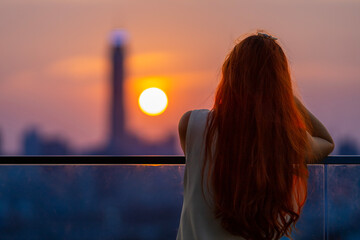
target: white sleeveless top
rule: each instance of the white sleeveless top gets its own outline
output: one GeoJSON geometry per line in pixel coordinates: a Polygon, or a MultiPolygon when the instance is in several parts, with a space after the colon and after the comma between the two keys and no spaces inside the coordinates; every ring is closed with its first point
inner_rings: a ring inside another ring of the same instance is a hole
{"type": "MultiPolygon", "coordinates": [[[[202,194],[202,169],[204,157],[205,144],[204,143],[204,137],[206,122],[209,110],[201,109],[201,110],[192,110],[189,120],[186,134],[185,149],[186,164],[184,176],[184,197],[180,223],[177,236],[177,240],[190,240],[194,239],[199,240],[243,240],[244,238],[232,235],[224,229],[222,227],[219,219],[216,219],[214,215],[211,207],[202,194]]],[[[209,195],[204,186],[204,193],[208,200],[209,195]]]]}

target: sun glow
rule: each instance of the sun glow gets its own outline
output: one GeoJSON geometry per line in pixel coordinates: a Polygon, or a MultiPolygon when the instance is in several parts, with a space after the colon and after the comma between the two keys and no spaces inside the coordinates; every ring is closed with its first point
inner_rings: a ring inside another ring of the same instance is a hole
{"type": "Polygon", "coordinates": [[[162,114],[165,110],[168,104],[168,100],[166,95],[162,90],[158,88],[153,87],[145,90],[141,93],[138,102],[141,110],[146,114],[152,116],[154,116],[162,114]]]}

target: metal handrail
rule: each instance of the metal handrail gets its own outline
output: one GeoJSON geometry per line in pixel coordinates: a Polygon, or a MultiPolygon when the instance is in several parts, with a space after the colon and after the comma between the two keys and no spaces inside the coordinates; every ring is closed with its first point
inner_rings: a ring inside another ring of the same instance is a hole
{"type": "MultiPolygon", "coordinates": [[[[0,165],[74,165],[72,164],[81,165],[120,165],[129,164],[170,165],[178,165],[185,164],[186,161],[184,156],[176,155],[166,156],[168,155],[158,155],[136,156],[125,156],[93,155],[63,155],[59,156],[55,155],[48,155],[46,156],[42,155],[40,156],[0,156],[0,165]]],[[[329,156],[319,163],[314,164],[324,164],[328,165],[335,164],[360,164],[360,155],[352,155],[350,156],[344,155],[333,156],[329,156]]]]}

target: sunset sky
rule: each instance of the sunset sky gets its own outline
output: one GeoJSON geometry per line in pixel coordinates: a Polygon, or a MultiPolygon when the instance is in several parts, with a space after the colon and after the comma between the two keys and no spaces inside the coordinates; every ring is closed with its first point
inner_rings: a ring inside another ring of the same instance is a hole
{"type": "Polygon", "coordinates": [[[355,139],[360,147],[360,29],[360,0],[294,0],[256,1],[180,0],[138,1],[92,0],[0,0],[0,132],[2,148],[7,154],[18,154],[21,149],[21,134],[27,129],[35,127],[48,136],[58,136],[68,140],[78,151],[103,143],[108,132],[109,68],[110,34],[113,29],[125,29],[128,34],[125,91],[126,123],[129,131],[149,141],[155,141],[176,133],[178,120],[184,112],[191,109],[211,107],[216,86],[219,80],[221,64],[237,39],[247,33],[263,29],[278,37],[289,59],[294,80],[305,104],[328,128],[337,143],[345,138],[355,139]],[[148,87],[158,87],[166,92],[169,102],[165,113],[154,117],[145,115],[138,107],[138,98],[141,92],[148,87]]]}

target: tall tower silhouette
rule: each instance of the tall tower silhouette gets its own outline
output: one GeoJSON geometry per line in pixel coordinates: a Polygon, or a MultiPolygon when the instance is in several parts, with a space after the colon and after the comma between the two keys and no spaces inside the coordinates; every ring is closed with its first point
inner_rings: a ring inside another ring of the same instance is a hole
{"type": "Polygon", "coordinates": [[[113,32],[112,31],[111,42],[111,87],[112,93],[110,105],[111,105],[110,118],[110,148],[112,152],[121,151],[123,143],[126,137],[125,135],[124,108],[124,94],[123,87],[125,71],[124,70],[125,49],[126,39],[126,32],[122,30],[117,30],[113,32]]]}
{"type": "Polygon", "coordinates": [[[92,151],[91,154],[102,155],[122,155],[163,154],[176,154],[176,141],[174,136],[172,135],[160,142],[154,143],[144,141],[126,130],[125,126],[124,95],[124,81],[126,73],[125,64],[127,39],[128,40],[126,31],[122,30],[117,30],[112,32],[111,37],[110,57],[111,63],[110,86],[111,96],[109,100],[110,107],[109,122],[109,130],[108,141],[104,148],[98,149],[96,151],[92,151]]]}

